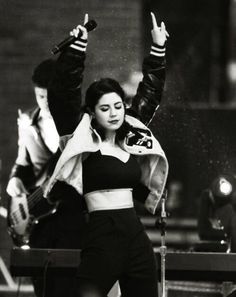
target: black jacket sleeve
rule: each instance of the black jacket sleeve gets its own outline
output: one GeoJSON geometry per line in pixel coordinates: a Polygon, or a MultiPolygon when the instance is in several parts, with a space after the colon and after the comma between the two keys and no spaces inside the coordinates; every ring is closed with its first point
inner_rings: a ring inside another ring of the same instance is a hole
{"type": "Polygon", "coordinates": [[[140,120],[146,125],[148,125],[154,115],[156,110],[160,104],[165,82],[165,66],[166,62],[164,57],[157,57],[150,54],[150,56],[144,59],[142,70],[143,74],[143,80],[139,84],[136,95],[134,97],[130,108],[127,112],[140,120]]]}
{"type": "MultiPolygon", "coordinates": [[[[166,65],[165,57],[157,57],[150,54],[150,56],[144,59],[142,70],[143,74],[143,80],[139,84],[136,95],[134,97],[130,109],[128,109],[128,114],[132,115],[142,121],[145,125],[149,124],[155,114],[156,109],[159,107],[164,87],[165,79],[165,63],[166,65]]],[[[134,189],[133,193],[134,199],[140,202],[144,202],[148,196],[149,192],[148,188],[141,184],[140,184],[134,189]]]]}
{"type": "Polygon", "coordinates": [[[73,133],[80,120],[82,99],[81,96],[81,86],[83,78],[84,63],[85,57],[85,53],[81,52],[69,47],[69,48],[60,55],[57,61],[56,68],[56,73],[49,86],[48,93],[48,98],[49,108],[53,118],[59,134],[61,136],[73,133]]]}

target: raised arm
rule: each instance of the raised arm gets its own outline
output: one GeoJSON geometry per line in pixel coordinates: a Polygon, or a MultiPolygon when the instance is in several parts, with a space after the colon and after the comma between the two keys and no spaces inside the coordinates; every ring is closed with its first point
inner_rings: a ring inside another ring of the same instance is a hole
{"type": "Polygon", "coordinates": [[[154,115],[156,110],[159,106],[161,99],[164,86],[165,78],[165,45],[167,37],[169,36],[166,30],[165,25],[163,22],[158,27],[155,16],[152,12],[151,15],[153,28],[151,32],[152,38],[152,44],[150,53],[149,57],[145,58],[143,64],[142,70],[143,74],[143,80],[139,84],[137,91],[137,93],[134,97],[130,108],[128,112],[141,120],[144,124],[148,125],[154,115]]]}
{"type": "Polygon", "coordinates": [[[71,35],[78,36],[79,30],[83,34],[71,45],[62,52],[57,60],[55,75],[48,89],[48,96],[49,108],[60,136],[67,135],[73,133],[80,120],[82,99],[81,96],[81,88],[83,77],[84,65],[88,34],[86,29],[84,26],[78,25],[71,33],[71,35]]]}

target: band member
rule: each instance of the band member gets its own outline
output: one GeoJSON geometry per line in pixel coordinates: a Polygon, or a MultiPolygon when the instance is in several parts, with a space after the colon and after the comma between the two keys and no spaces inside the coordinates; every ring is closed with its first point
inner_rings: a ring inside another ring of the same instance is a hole
{"type": "Polygon", "coordinates": [[[73,44],[62,52],[57,61],[57,70],[52,83],[49,88],[49,107],[60,135],[62,152],[45,192],[49,200],[53,192],[53,187],[60,181],[73,186],[79,194],[83,195],[89,212],[89,223],[85,246],[82,253],[77,275],[77,296],[106,296],[110,289],[118,279],[122,296],[157,296],[157,272],[154,252],[150,241],[134,209],[133,198],[140,199],[149,211],[154,214],[163,192],[167,178],[168,168],[167,160],[161,146],[146,125],[150,122],[160,102],[165,78],[165,45],[167,33],[163,21],[159,27],[152,12],[152,38],[153,42],[150,54],[143,62],[143,79],[140,83],[130,108],[126,110],[124,102],[124,91],[116,80],[109,78],[104,78],[92,83],[86,92],[84,108],[81,108],[81,87],[83,74],[88,32],[84,26],[80,25],[70,33],[79,38],[73,44]]]}
{"type": "MultiPolygon", "coordinates": [[[[47,97],[48,85],[54,74],[55,66],[55,61],[50,59],[42,62],[33,70],[32,80],[37,106],[31,110],[26,112],[19,112],[18,123],[18,154],[10,176],[6,191],[12,197],[8,215],[11,216],[11,209],[16,214],[16,209],[11,208],[12,204],[16,204],[22,201],[23,197],[32,195],[33,201],[29,201],[29,204],[25,210],[30,207],[35,200],[34,190],[39,187],[44,187],[48,177],[53,169],[58,158],[59,154],[58,146],[59,142],[59,136],[49,110],[47,97]]],[[[67,200],[63,199],[64,191],[57,191],[57,198],[60,202],[55,213],[50,216],[46,217],[33,226],[28,243],[32,248],[61,248],[65,249],[76,248],[81,248],[83,245],[83,239],[86,232],[86,222],[83,213],[83,207],[78,196],[77,192],[70,187],[67,187],[66,191],[71,193],[67,200]]],[[[71,290],[74,280],[69,278],[61,278],[51,277],[46,282],[41,278],[34,278],[33,281],[35,292],[37,297],[66,296],[71,290]]],[[[52,208],[43,197],[36,196],[42,199],[34,206],[34,213],[43,216],[43,211],[52,208]],[[42,202],[47,203],[48,207],[42,206],[42,202]]],[[[16,236],[13,241],[18,245],[19,243],[16,236]]]]}

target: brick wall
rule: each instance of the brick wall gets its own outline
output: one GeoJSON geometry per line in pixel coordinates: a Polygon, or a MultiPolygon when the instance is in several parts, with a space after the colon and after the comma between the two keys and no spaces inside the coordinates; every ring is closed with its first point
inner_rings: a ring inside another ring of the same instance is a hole
{"type": "MultiPolygon", "coordinates": [[[[95,78],[103,76],[112,76],[121,82],[125,81],[131,71],[139,69],[141,62],[140,56],[142,51],[141,44],[141,1],[133,0],[128,1],[122,0],[86,0],[78,1],[52,0],[48,1],[44,0],[33,1],[29,0],[0,0],[1,17],[0,22],[0,67],[1,71],[0,80],[0,136],[0,158],[2,162],[1,178],[2,198],[1,205],[6,205],[6,196],[5,189],[10,169],[16,156],[17,144],[17,133],[16,120],[18,108],[25,109],[31,107],[34,103],[34,97],[31,82],[32,69],[42,60],[51,56],[50,51],[53,45],[64,39],[72,28],[83,20],[84,13],[88,13],[90,17],[96,20],[98,24],[96,31],[91,33],[89,41],[88,56],[85,78],[85,87],[95,78]]],[[[9,239],[6,233],[5,221],[0,217],[0,250],[9,246],[9,239]]]]}

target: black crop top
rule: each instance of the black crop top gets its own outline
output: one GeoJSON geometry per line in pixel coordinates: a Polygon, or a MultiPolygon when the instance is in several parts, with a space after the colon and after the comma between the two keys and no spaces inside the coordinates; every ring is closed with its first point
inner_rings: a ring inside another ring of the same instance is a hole
{"type": "Polygon", "coordinates": [[[139,183],[141,176],[141,170],[139,165],[137,161],[134,156],[130,155],[129,159],[125,163],[113,156],[107,155],[102,155],[99,149],[99,151],[90,154],[88,158],[83,162],[83,193],[85,194],[93,191],[109,189],[129,188],[133,188],[139,183]]]}

